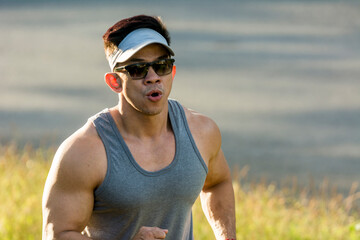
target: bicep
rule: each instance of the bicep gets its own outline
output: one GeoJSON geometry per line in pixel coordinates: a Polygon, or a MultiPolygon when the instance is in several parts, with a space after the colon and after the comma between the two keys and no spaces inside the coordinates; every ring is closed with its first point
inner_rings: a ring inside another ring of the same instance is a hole
{"type": "Polygon", "coordinates": [[[215,122],[211,119],[201,114],[195,112],[188,109],[185,109],[190,130],[192,134],[196,144],[208,168],[208,173],[204,184],[203,191],[218,184],[225,181],[231,180],[230,171],[226,160],[223,152],[221,148],[221,134],[219,129],[215,122]]]}
{"type": "Polygon", "coordinates": [[[219,149],[212,159],[209,160],[208,168],[208,172],[203,189],[203,191],[205,191],[210,188],[219,184],[227,181],[231,181],[231,175],[229,167],[223,152],[221,148],[219,148],[219,149]]]}
{"type": "Polygon", "coordinates": [[[67,155],[63,156],[56,156],[48,176],[45,186],[43,198],[44,232],[52,235],[56,235],[62,232],[71,231],[81,232],[87,224],[92,212],[94,199],[93,198],[93,191],[94,189],[91,177],[86,175],[85,167],[80,164],[73,155],[67,155]]]}

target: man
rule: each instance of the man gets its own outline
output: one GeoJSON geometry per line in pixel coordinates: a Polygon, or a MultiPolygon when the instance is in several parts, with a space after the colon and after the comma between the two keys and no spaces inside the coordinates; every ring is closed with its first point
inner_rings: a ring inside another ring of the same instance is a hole
{"type": "Polygon", "coordinates": [[[211,119],[181,106],[177,101],[168,99],[176,69],[172,58],[174,54],[170,46],[170,37],[160,18],[141,15],[119,21],[107,31],[103,37],[106,55],[111,69],[105,76],[106,83],[119,97],[119,102],[115,107],[104,110],[93,117],[80,129],[67,139],[59,148],[54,158],[45,186],[43,198],[43,239],[155,239],[186,240],[193,239],[191,207],[199,194],[206,215],[218,240],[235,239],[235,214],[234,197],[230,172],[221,148],[221,137],[218,127],[211,119]]]}

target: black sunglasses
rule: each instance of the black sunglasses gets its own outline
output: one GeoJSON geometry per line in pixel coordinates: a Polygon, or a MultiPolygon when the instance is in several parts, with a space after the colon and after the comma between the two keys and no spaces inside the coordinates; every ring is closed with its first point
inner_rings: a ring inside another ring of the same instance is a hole
{"type": "Polygon", "coordinates": [[[132,79],[141,79],[145,78],[148,72],[150,66],[152,67],[155,72],[158,76],[163,76],[171,73],[173,68],[173,65],[176,59],[172,59],[168,58],[170,59],[162,59],[151,62],[140,63],[136,63],[124,66],[114,68],[115,73],[116,72],[125,70],[128,72],[132,79]]]}

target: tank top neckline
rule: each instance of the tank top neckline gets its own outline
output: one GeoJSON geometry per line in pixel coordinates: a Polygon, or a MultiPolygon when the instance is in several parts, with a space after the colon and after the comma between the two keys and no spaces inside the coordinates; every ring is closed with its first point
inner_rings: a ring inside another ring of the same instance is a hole
{"type": "Polygon", "coordinates": [[[168,110],[168,115],[170,119],[170,123],[174,134],[175,142],[175,153],[173,158],[170,164],[159,170],[154,171],[150,171],[146,170],[139,165],[133,156],[133,155],[130,150],[122,136],[117,126],[115,121],[110,113],[109,109],[106,109],[106,115],[109,120],[110,124],[126,154],[129,160],[136,170],[144,175],[153,177],[158,176],[164,174],[172,169],[176,164],[178,159],[178,155],[180,147],[179,142],[179,134],[173,114],[173,111],[170,104],[169,103],[168,110]]]}

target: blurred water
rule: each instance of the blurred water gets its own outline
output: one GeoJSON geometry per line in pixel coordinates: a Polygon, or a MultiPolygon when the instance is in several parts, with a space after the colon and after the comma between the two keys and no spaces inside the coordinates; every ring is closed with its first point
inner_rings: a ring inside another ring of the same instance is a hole
{"type": "Polygon", "coordinates": [[[172,45],[176,53],[177,74],[172,95],[186,106],[211,116],[219,125],[223,134],[223,148],[231,165],[250,166],[250,178],[264,178],[281,182],[295,176],[306,185],[312,178],[319,181],[326,177],[341,189],[348,189],[351,183],[360,179],[360,1],[173,1],[152,1],[103,2],[88,1],[86,5],[75,1],[31,1],[0,1],[0,141],[5,142],[12,139],[22,142],[31,141],[35,144],[58,144],[83,124],[87,118],[105,107],[113,106],[118,98],[104,85],[103,76],[108,69],[102,47],[102,35],[109,26],[122,18],[142,13],[162,16],[172,35],[172,45]]]}

